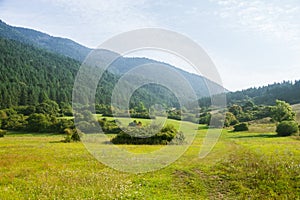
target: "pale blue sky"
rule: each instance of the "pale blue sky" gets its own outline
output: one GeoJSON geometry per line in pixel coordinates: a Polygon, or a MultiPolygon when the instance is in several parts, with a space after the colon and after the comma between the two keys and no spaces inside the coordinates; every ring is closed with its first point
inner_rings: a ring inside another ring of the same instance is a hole
{"type": "Polygon", "coordinates": [[[89,47],[95,47],[112,36],[127,31],[139,28],[152,27],[166,28],[186,35],[203,47],[215,63],[223,81],[223,85],[230,90],[238,90],[285,80],[295,80],[300,79],[300,0],[287,0],[283,1],[277,0],[255,0],[251,1],[239,0],[194,0],[186,1],[175,0],[171,1],[137,0],[97,0],[93,1],[83,0],[30,0],[26,1],[16,0],[0,0],[0,18],[9,24],[31,28],[56,36],[69,38],[89,47]]]}

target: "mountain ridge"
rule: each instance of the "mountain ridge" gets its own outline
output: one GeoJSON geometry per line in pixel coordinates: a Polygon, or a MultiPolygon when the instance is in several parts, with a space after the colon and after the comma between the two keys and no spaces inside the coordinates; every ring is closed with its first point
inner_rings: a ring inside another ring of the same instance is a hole
{"type": "Polygon", "coordinates": [[[55,37],[45,33],[28,28],[18,27],[11,26],[0,20],[0,37],[16,40],[26,44],[30,44],[38,47],[43,48],[52,52],[58,53],[69,57],[79,61],[83,61],[87,54],[92,50],[74,41],[67,38],[55,37]]]}
{"type": "MultiPolygon", "coordinates": [[[[47,50],[56,53],[72,58],[80,62],[82,62],[86,57],[92,50],[77,43],[69,39],[62,38],[58,37],[54,37],[44,33],[31,29],[19,27],[15,27],[11,26],[0,20],[0,37],[16,40],[23,43],[33,45],[47,50]]],[[[147,58],[133,57],[124,57],[120,56],[112,65],[110,68],[110,72],[114,73],[117,75],[122,75],[130,70],[136,66],[144,64],[162,64],[166,65],[171,68],[173,68],[187,79],[197,95],[200,99],[202,97],[224,92],[229,92],[226,89],[214,82],[202,76],[191,73],[183,70],[179,68],[166,63],[147,58]],[[207,89],[210,88],[210,91],[207,89]]],[[[110,53],[114,54],[116,52],[111,52],[106,49],[106,53],[110,53]]]]}

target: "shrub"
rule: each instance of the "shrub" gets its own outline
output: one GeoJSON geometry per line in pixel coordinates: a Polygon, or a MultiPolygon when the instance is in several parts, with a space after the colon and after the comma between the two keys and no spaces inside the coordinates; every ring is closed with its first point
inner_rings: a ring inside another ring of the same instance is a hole
{"type": "Polygon", "coordinates": [[[171,125],[167,125],[164,127],[159,131],[159,125],[154,124],[146,127],[128,127],[126,133],[122,132],[110,141],[115,144],[169,144],[167,143],[174,144],[180,144],[184,143],[185,138],[183,133],[178,131],[171,125]]]}
{"type": "Polygon", "coordinates": [[[2,120],[2,128],[9,130],[15,130],[19,131],[20,130],[24,130],[27,124],[26,120],[25,119],[24,115],[20,114],[10,114],[8,117],[2,120]]]}
{"type": "Polygon", "coordinates": [[[230,125],[235,125],[239,122],[238,121],[235,116],[236,115],[234,115],[230,112],[226,112],[225,117],[224,126],[227,127],[232,126],[230,125]]]}
{"type": "Polygon", "coordinates": [[[63,142],[68,143],[72,142],[73,141],[78,142],[76,141],[81,141],[80,134],[80,132],[76,129],[66,128],[64,131],[66,135],[65,140],[64,138],[63,142]]]}
{"type": "Polygon", "coordinates": [[[75,127],[74,123],[74,119],[57,119],[57,121],[54,125],[53,123],[53,131],[61,133],[64,133],[66,128],[74,129],[73,128],[75,127]]]}
{"type": "Polygon", "coordinates": [[[114,134],[116,133],[120,133],[121,131],[120,127],[118,125],[116,120],[110,120],[110,121],[105,118],[101,118],[103,119],[98,120],[98,122],[101,127],[103,132],[106,133],[110,133],[114,134]]]}
{"type": "Polygon", "coordinates": [[[199,118],[199,124],[205,124],[209,125],[211,118],[211,114],[208,112],[204,112],[206,113],[201,114],[199,118]]]}
{"type": "Polygon", "coordinates": [[[4,137],[4,135],[8,132],[5,130],[1,130],[0,128],[0,137],[4,137]]]}
{"type": "Polygon", "coordinates": [[[136,127],[137,126],[141,127],[142,126],[142,122],[141,121],[137,122],[135,119],[134,121],[129,123],[128,126],[136,127]]]}
{"type": "Polygon", "coordinates": [[[72,135],[71,137],[72,141],[78,142],[76,141],[81,141],[80,135],[78,131],[76,130],[75,130],[72,135]]]}
{"type": "Polygon", "coordinates": [[[52,125],[53,125],[51,117],[47,116],[49,115],[38,113],[34,113],[29,116],[26,121],[28,122],[27,129],[28,131],[39,132],[51,132],[52,130],[52,125]]]}
{"type": "Polygon", "coordinates": [[[233,129],[234,132],[243,131],[248,131],[249,130],[248,125],[247,123],[241,123],[239,124],[238,124],[234,126],[234,131],[233,129]]]}
{"type": "Polygon", "coordinates": [[[298,123],[294,121],[283,121],[277,125],[276,131],[278,136],[290,136],[290,135],[298,133],[299,130],[298,123]]]}

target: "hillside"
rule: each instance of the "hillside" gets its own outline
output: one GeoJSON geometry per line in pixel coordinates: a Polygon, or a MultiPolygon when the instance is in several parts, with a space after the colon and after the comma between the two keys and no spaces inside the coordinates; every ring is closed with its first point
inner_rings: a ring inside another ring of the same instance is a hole
{"type": "Polygon", "coordinates": [[[80,63],[70,58],[58,55],[33,46],[24,44],[16,41],[0,38],[0,48],[1,52],[0,57],[0,74],[1,72],[0,81],[1,79],[0,88],[1,96],[0,107],[3,108],[19,105],[33,105],[39,102],[43,101],[43,99],[49,97],[49,98],[58,102],[70,102],[71,98],[72,85],[80,63]]]}
{"type": "Polygon", "coordinates": [[[281,83],[277,83],[269,84],[269,85],[256,88],[251,88],[244,90],[241,91],[228,93],[227,96],[228,102],[232,103],[244,100],[245,99],[250,99],[256,104],[274,105],[276,99],[283,100],[291,104],[293,104],[300,103],[300,80],[294,82],[288,81],[284,81],[281,83]]]}
{"type": "MultiPolygon", "coordinates": [[[[49,35],[35,30],[7,25],[7,24],[0,20],[0,38],[12,39],[18,41],[22,43],[31,45],[59,54],[72,58],[80,62],[82,62],[91,50],[71,40],[63,38],[55,37],[49,35]]],[[[223,91],[228,92],[223,87],[204,77],[197,75],[189,73],[166,63],[162,63],[173,69],[175,69],[188,80],[190,84],[199,98],[211,95],[208,91],[207,87],[211,88],[214,94],[222,93],[223,91]]],[[[135,67],[139,65],[148,64],[163,64],[155,60],[150,59],[146,58],[139,58],[121,57],[115,61],[110,68],[110,72],[117,75],[122,75],[135,67]]],[[[107,51],[106,54],[114,54],[114,52],[107,51]]]]}
{"type": "MultiPolygon", "coordinates": [[[[229,91],[212,81],[202,76],[187,72],[181,69],[175,67],[167,63],[160,62],[155,60],[146,58],[130,57],[121,57],[115,61],[109,69],[112,73],[120,75],[122,75],[131,70],[135,67],[147,64],[158,65],[163,65],[171,69],[174,69],[187,80],[195,92],[198,98],[204,97],[229,91]],[[210,88],[212,93],[212,94],[209,93],[208,88],[210,88]]],[[[157,70],[159,74],[159,67],[157,70]]]]}
{"type": "Polygon", "coordinates": [[[14,27],[7,24],[0,20],[0,37],[2,38],[11,39],[27,44],[33,45],[47,50],[56,53],[61,54],[79,61],[83,61],[84,59],[91,50],[90,49],[79,44],[69,39],[62,38],[58,37],[54,37],[44,33],[30,29],[18,27],[14,27]]]}
{"type": "MultiPolygon", "coordinates": [[[[256,88],[251,88],[244,90],[233,92],[229,92],[226,94],[227,100],[227,104],[237,104],[241,105],[248,101],[252,101],[255,105],[274,105],[276,100],[282,100],[287,102],[291,104],[295,104],[300,103],[300,80],[292,82],[293,81],[284,81],[281,83],[275,83],[260,87],[256,88]]],[[[201,106],[207,107],[211,105],[210,98],[205,97],[199,100],[201,106]]]]}
{"type": "MultiPolygon", "coordinates": [[[[49,98],[59,103],[62,102],[71,102],[71,96],[75,78],[80,65],[78,61],[58,54],[49,52],[43,49],[16,41],[0,38],[0,91],[1,95],[0,104],[0,108],[7,108],[12,106],[25,105],[34,105],[41,102],[46,99],[49,98]]],[[[169,106],[177,106],[177,100],[171,92],[163,88],[159,88],[156,86],[150,86],[138,89],[131,101],[137,103],[142,100],[146,105],[150,105],[152,103],[164,103],[169,106]]],[[[115,84],[119,78],[118,76],[106,71],[99,83],[96,96],[96,103],[100,103],[109,105],[110,101],[111,93],[115,84]]]]}

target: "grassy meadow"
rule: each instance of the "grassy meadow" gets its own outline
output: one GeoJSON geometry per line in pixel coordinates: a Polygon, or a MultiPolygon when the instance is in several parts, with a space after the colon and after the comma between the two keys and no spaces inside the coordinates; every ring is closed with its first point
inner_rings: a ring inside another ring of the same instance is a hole
{"type": "MultiPolygon", "coordinates": [[[[192,144],[184,154],[175,162],[161,170],[140,174],[131,174],[114,170],[97,161],[85,148],[81,142],[63,143],[64,135],[54,134],[29,134],[9,132],[4,138],[0,138],[0,200],[13,199],[300,199],[300,140],[296,137],[276,137],[273,124],[259,124],[251,123],[249,132],[233,132],[228,129],[224,129],[218,142],[210,154],[201,160],[198,155],[200,148],[207,130],[201,125],[192,144]]],[[[121,145],[128,150],[136,152],[146,152],[163,147],[158,145],[121,145]]],[[[178,123],[172,119],[166,123],[178,123]]],[[[147,120],[137,120],[147,124],[147,120]]]]}

